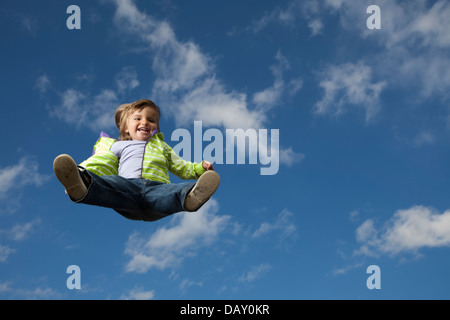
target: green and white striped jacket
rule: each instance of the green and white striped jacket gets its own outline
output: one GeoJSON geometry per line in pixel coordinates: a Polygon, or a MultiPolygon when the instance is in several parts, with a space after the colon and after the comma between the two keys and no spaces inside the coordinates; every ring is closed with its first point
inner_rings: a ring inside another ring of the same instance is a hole
{"type": "MultiPolygon", "coordinates": [[[[142,172],[142,177],[154,181],[158,181],[166,183],[170,183],[168,171],[182,179],[198,179],[205,171],[202,166],[202,164],[186,161],[179,157],[168,144],[164,142],[164,137],[161,132],[157,132],[149,139],[145,147],[142,172]]],[[[89,158],[81,163],[80,166],[95,174],[100,176],[111,175],[118,175],[119,160],[114,153],[110,151],[111,147],[117,140],[107,136],[102,132],[101,136],[94,145],[94,154],[89,158]]]]}

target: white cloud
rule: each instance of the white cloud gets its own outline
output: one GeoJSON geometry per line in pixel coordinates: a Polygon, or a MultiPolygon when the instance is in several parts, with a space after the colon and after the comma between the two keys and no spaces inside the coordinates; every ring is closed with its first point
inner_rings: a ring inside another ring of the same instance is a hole
{"type": "Polygon", "coordinates": [[[326,5],[330,7],[335,10],[340,9],[340,8],[345,0],[325,0],[326,5]]]}
{"type": "MultiPolygon", "coordinates": [[[[11,240],[16,241],[22,241],[28,238],[31,234],[41,222],[41,218],[35,218],[29,222],[22,224],[17,224],[9,229],[0,229],[0,235],[4,235],[11,240]]],[[[0,262],[6,262],[9,256],[17,251],[18,249],[12,248],[8,245],[0,245],[0,262]]]]}
{"type": "Polygon", "coordinates": [[[300,90],[303,84],[302,79],[298,78],[290,80],[286,86],[283,73],[291,68],[286,57],[279,50],[275,57],[275,63],[270,68],[271,71],[274,77],[274,81],[273,85],[261,91],[254,94],[252,100],[254,104],[258,107],[258,110],[268,110],[275,106],[280,104],[282,100],[285,95],[292,96],[296,94],[298,90],[300,90]]]}
{"type": "Polygon", "coordinates": [[[15,14],[15,18],[21,23],[21,25],[25,31],[34,37],[36,37],[39,26],[38,20],[34,17],[27,14],[20,13],[16,15],[15,14]]]}
{"type": "Polygon", "coordinates": [[[87,102],[87,110],[89,110],[86,114],[86,122],[93,130],[98,131],[104,128],[109,128],[115,125],[114,114],[117,107],[121,104],[114,90],[110,89],[104,89],[92,98],[91,101],[87,102]]]}
{"type": "MultiPolygon", "coordinates": [[[[406,6],[402,1],[381,0],[376,3],[381,8],[381,30],[369,30],[366,26],[366,21],[369,16],[366,11],[369,4],[365,2],[348,0],[307,1],[291,0],[283,8],[277,7],[252,23],[246,31],[259,32],[271,24],[278,23],[289,28],[298,27],[298,20],[304,20],[310,28],[312,36],[325,32],[325,23],[330,15],[338,17],[342,33],[348,34],[349,40],[356,34],[370,45],[376,44],[380,46],[367,54],[363,61],[358,64],[352,63],[338,65],[325,71],[324,78],[320,79],[320,85],[325,91],[323,98],[317,102],[314,111],[319,114],[339,115],[349,110],[349,105],[356,105],[366,112],[366,121],[372,120],[379,110],[379,95],[388,83],[390,87],[404,88],[421,99],[438,95],[447,100],[450,96],[450,58],[447,51],[450,46],[450,1],[438,0],[431,4],[422,0],[410,0],[406,6]],[[358,89],[354,82],[344,82],[356,80],[359,73],[361,75],[362,87],[358,89]],[[348,72],[339,80],[339,74],[331,75],[335,71],[348,72]]],[[[347,54],[344,46],[341,55],[347,54]]],[[[351,51],[353,46],[347,46],[351,51]]],[[[450,114],[450,109],[446,112],[450,114]]]]}
{"type": "MultiPolygon", "coordinates": [[[[218,205],[214,199],[210,199],[197,213],[181,213],[174,215],[166,225],[149,234],[133,232],[126,243],[124,252],[129,258],[125,266],[125,272],[141,273],[154,272],[161,270],[170,270],[169,280],[179,281],[179,287],[183,292],[193,286],[198,286],[202,287],[207,279],[196,280],[182,274],[186,272],[184,266],[197,257],[202,260],[207,255],[213,263],[206,270],[208,274],[213,270],[220,273],[227,264],[230,255],[249,254],[245,252],[253,245],[260,243],[261,239],[270,239],[271,246],[278,248],[286,243],[292,244],[297,235],[297,229],[292,218],[292,213],[285,209],[271,221],[260,223],[256,228],[246,228],[232,220],[230,216],[218,215],[218,205]],[[248,229],[254,229],[248,233],[248,229]]],[[[232,282],[236,281],[242,284],[247,284],[259,279],[269,272],[272,268],[271,264],[265,263],[255,265],[251,263],[237,278],[233,278],[232,282]]],[[[121,297],[131,299],[133,295],[129,292],[121,297]]]]}
{"type": "Polygon", "coordinates": [[[427,131],[420,131],[415,137],[413,140],[413,145],[418,147],[426,145],[430,145],[434,144],[436,138],[435,137],[431,132],[427,131]]]}
{"type": "Polygon", "coordinates": [[[36,187],[40,186],[50,178],[50,176],[39,173],[39,166],[38,162],[31,157],[24,157],[19,160],[18,164],[2,168],[0,168],[0,199],[5,197],[10,191],[19,189],[25,186],[32,185],[36,186],[36,187]]]}
{"type": "Polygon", "coordinates": [[[203,76],[211,74],[212,70],[212,66],[208,56],[202,53],[198,45],[192,42],[188,42],[184,43],[180,42],[174,37],[169,43],[169,47],[160,48],[153,62],[153,68],[158,77],[155,82],[153,92],[175,92],[186,89],[188,90],[193,88],[198,84],[197,81],[201,81],[203,76]]]}
{"type": "Polygon", "coordinates": [[[121,295],[120,300],[151,300],[153,299],[155,294],[154,290],[145,290],[141,287],[136,287],[125,294],[121,295]]]}
{"type": "Polygon", "coordinates": [[[11,286],[11,282],[6,281],[4,282],[0,282],[0,294],[7,295],[8,299],[16,298],[23,299],[61,299],[62,295],[58,292],[48,287],[38,287],[30,289],[17,288],[11,286]]]}
{"type": "MultiPolygon", "coordinates": [[[[415,14],[411,14],[410,23],[406,28],[402,30],[404,37],[402,40],[407,41],[407,37],[411,37],[411,35],[418,35],[422,46],[427,47],[433,47],[446,48],[450,47],[450,22],[448,18],[450,15],[450,6],[449,1],[441,0],[434,3],[428,11],[424,7],[418,15],[416,10],[415,14]]],[[[423,1],[419,2],[423,7],[423,1]]]]}
{"type": "Polygon", "coordinates": [[[360,269],[364,264],[365,263],[360,262],[358,263],[357,263],[340,268],[334,268],[333,270],[333,274],[336,275],[340,275],[348,273],[348,272],[356,269],[360,269]]]}
{"type": "Polygon", "coordinates": [[[117,90],[121,93],[127,92],[132,90],[139,86],[140,82],[137,78],[137,73],[134,67],[128,66],[129,67],[124,67],[117,75],[116,73],[115,79],[117,90]]]}
{"type": "Polygon", "coordinates": [[[260,278],[265,274],[270,271],[271,267],[271,265],[267,263],[266,263],[261,264],[256,266],[253,266],[245,273],[241,275],[238,279],[241,282],[249,283],[254,281],[259,278],[260,278]]]}
{"type": "Polygon", "coordinates": [[[190,287],[195,285],[196,286],[202,287],[203,286],[203,282],[195,281],[189,279],[185,279],[181,281],[180,285],[180,289],[183,290],[184,290],[190,287]]]}
{"type": "Polygon", "coordinates": [[[315,113],[320,115],[329,114],[338,116],[344,113],[352,105],[364,109],[366,122],[370,122],[375,116],[379,109],[379,97],[381,92],[386,85],[386,81],[372,82],[372,68],[361,62],[357,63],[347,63],[340,65],[331,65],[326,68],[321,75],[320,87],[324,88],[324,94],[321,100],[317,102],[314,109],[315,113]]]}
{"type": "Polygon", "coordinates": [[[288,166],[289,167],[293,166],[296,163],[300,163],[305,157],[306,156],[302,153],[298,153],[293,150],[292,147],[291,147],[284,149],[280,150],[280,155],[279,153],[280,159],[280,164],[284,164],[288,166]]]}
{"type": "Polygon", "coordinates": [[[392,218],[386,222],[381,230],[376,230],[372,220],[367,220],[357,228],[356,235],[357,241],[363,245],[354,254],[376,255],[381,254],[389,254],[394,255],[402,253],[416,253],[423,248],[450,247],[450,210],[446,210],[442,214],[431,208],[422,206],[414,206],[408,209],[396,211],[392,218]]]}
{"type": "Polygon", "coordinates": [[[202,53],[198,45],[192,42],[180,42],[177,38],[171,26],[165,21],[159,21],[139,11],[133,1],[128,0],[124,1],[113,0],[117,7],[114,18],[115,24],[121,31],[137,36],[144,44],[148,45],[156,54],[153,58],[153,68],[157,76],[153,90],[155,94],[160,91],[165,92],[174,92],[185,89],[191,89],[195,87],[199,79],[212,71],[212,65],[208,56],[202,53]]]}
{"type": "MultiPolygon", "coordinates": [[[[416,100],[431,98],[436,95],[445,99],[450,98],[450,58],[447,51],[450,46],[450,1],[440,0],[431,3],[421,0],[410,0],[406,6],[403,1],[381,0],[376,3],[381,8],[381,30],[369,30],[366,26],[366,21],[369,16],[366,12],[369,3],[349,0],[329,0],[322,2],[311,0],[306,1],[292,0],[282,7],[278,6],[253,22],[246,30],[257,33],[272,24],[277,23],[289,28],[297,28],[300,20],[304,20],[311,30],[311,36],[323,33],[327,30],[324,22],[334,21],[337,16],[342,33],[348,35],[348,40],[358,36],[375,49],[366,53],[364,59],[359,63],[340,64],[325,70],[319,84],[325,91],[322,99],[315,104],[314,111],[318,114],[339,115],[350,110],[350,106],[356,106],[365,111],[366,122],[372,121],[380,109],[379,96],[388,84],[390,89],[408,89],[408,96],[415,95],[416,100]],[[363,83],[360,89],[355,85],[359,74],[363,83]],[[329,74],[335,71],[348,72],[340,78],[339,74],[329,74]],[[333,15],[333,19],[327,18],[333,15]]],[[[343,57],[355,47],[351,46],[341,46],[338,57],[343,57]]],[[[264,93],[268,98],[277,92],[272,88],[268,88],[264,93]]],[[[448,108],[446,117],[450,120],[450,108],[448,108]]]]}
{"type": "MultiPolygon", "coordinates": [[[[0,245],[0,262],[6,262],[10,254],[14,253],[17,250],[12,248],[7,245],[0,245]]],[[[1,293],[1,289],[0,291],[1,293]]]]}
{"type": "Polygon", "coordinates": [[[88,112],[88,108],[85,108],[86,104],[84,105],[85,95],[78,91],[71,88],[64,91],[61,95],[61,103],[50,111],[50,115],[55,117],[69,124],[79,126],[85,124],[86,116],[88,112]]]}
{"type": "Polygon", "coordinates": [[[297,236],[297,228],[292,220],[293,218],[293,213],[286,209],[283,209],[277,216],[274,222],[270,223],[266,222],[261,223],[258,229],[253,232],[251,237],[255,239],[262,237],[273,232],[278,233],[279,240],[279,244],[285,243],[285,240],[294,240],[297,236]]]}
{"type": "Polygon", "coordinates": [[[271,24],[278,24],[289,29],[300,28],[300,23],[304,21],[310,30],[310,36],[312,37],[322,34],[324,25],[320,17],[321,9],[321,2],[316,0],[293,0],[284,7],[277,7],[271,11],[266,13],[254,21],[244,30],[256,33],[260,32],[271,24]]]}
{"type": "Polygon", "coordinates": [[[47,75],[45,74],[43,74],[36,80],[35,87],[41,94],[45,94],[50,86],[50,81],[47,75]]]}
{"type": "MultiPolygon", "coordinates": [[[[128,66],[121,69],[114,77],[115,87],[103,89],[94,94],[84,93],[84,91],[76,88],[70,88],[58,93],[60,99],[59,103],[50,107],[49,112],[51,116],[71,125],[78,127],[88,127],[96,132],[115,128],[114,113],[117,107],[124,102],[122,99],[140,85],[135,68],[128,66]]],[[[36,80],[36,86],[41,93],[45,93],[47,87],[52,86],[47,76],[42,76],[36,80]]],[[[92,79],[84,79],[89,82],[92,79]]]]}
{"type": "Polygon", "coordinates": [[[164,227],[159,229],[149,237],[144,236],[134,233],[130,236],[126,246],[125,253],[132,257],[126,266],[126,271],[131,272],[144,273],[153,268],[164,269],[177,267],[186,257],[194,255],[199,248],[212,245],[217,239],[219,235],[229,223],[230,217],[216,215],[218,208],[217,202],[211,198],[200,210],[194,213],[180,213],[175,215],[172,219],[169,227],[164,227]]]}
{"type": "Polygon", "coordinates": [[[358,210],[354,210],[350,212],[349,217],[351,221],[354,221],[358,219],[359,215],[359,211],[358,210]]]}
{"type": "Polygon", "coordinates": [[[22,224],[17,224],[13,226],[10,230],[6,231],[2,230],[1,233],[5,233],[13,240],[17,241],[21,241],[29,237],[30,233],[41,223],[41,219],[39,218],[35,218],[29,222],[22,224]]]}
{"type": "Polygon", "coordinates": [[[421,97],[427,98],[437,93],[448,99],[448,90],[450,86],[450,80],[449,71],[450,59],[448,55],[448,49],[450,45],[450,24],[447,19],[450,12],[450,3],[446,1],[437,1],[431,8],[427,8],[423,1],[412,1],[409,6],[401,6],[394,2],[386,2],[384,11],[388,17],[383,19],[389,21],[378,42],[387,49],[383,51],[377,67],[386,75],[391,74],[392,83],[414,85],[421,97]],[[391,72],[394,67],[397,73],[391,72]]]}
{"type": "Polygon", "coordinates": [[[368,219],[357,228],[356,233],[356,240],[359,242],[365,242],[376,237],[377,232],[374,226],[374,223],[372,219],[368,219]]]}
{"type": "Polygon", "coordinates": [[[39,187],[50,179],[51,175],[43,174],[39,172],[39,165],[35,158],[30,156],[26,156],[18,160],[18,163],[7,167],[0,168],[0,214],[4,213],[13,214],[22,207],[22,199],[23,189],[29,186],[39,187]]]}
{"type": "Polygon", "coordinates": [[[266,120],[265,114],[254,110],[247,109],[246,94],[236,92],[226,93],[222,84],[213,77],[206,79],[194,89],[179,98],[178,102],[171,105],[172,110],[176,109],[175,119],[178,125],[187,125],[191,123],[195,120],[201,120],[205,126],[222,126],[225,128],[240,128],[244,129],[253,128],[261,128],[266,120]]]}
{"type": "Polygon", "coordinates": [[[404,52],[401,56],[395,57],[390,57],[396,61],[400,61],[397,69],[399,73],[393,78],[398,81],[404,81],[404,85],[414,86],[412,87],[415,88],[419,98],[428,98],[436,94],[441,96],[444,98],[449,98],[450,80],[450,59],[446,53],[440,52],[440,50],[428,50],[420,55],[413,55],[404,48],[404,52]]]}
{"type": "Polygon", "coordinates": [[[406,86],[410,92],[412,84],[421,98],[427,98],[435,94],[448,98],[448,93],[450,86],[450,58],[447,51],[450,46],[450,22],[448,18],[450,14],[450,2],[443,0],[436,1],[431,6],[427,1],[419,0],[412,0],[406,5],[400,1],[383,0],[377,3],[381,10],[382,28],[376,32],[365,27],[364,20],[368,16],[359,14],[365,9],[366,4],[356,1],[342,0],[336,2],[332,9],[338,8],[341,24],[345,32],[352,32],[356,30],[363,38],[372,40],[380,45],[382,50],[375,50],[373,55],[367,58],[372,61],[373,69],[378,71],[378,75],[388,80],[389,85],[406,86]]]}
{"type": "Polygon", "coordinates": [[[323,22],[320,19],[316,18],[315,19],[311,19],[308,23],[308,26],[311,30],[311,35],[314,36],[322,33],[324,26],[323,22]]]}

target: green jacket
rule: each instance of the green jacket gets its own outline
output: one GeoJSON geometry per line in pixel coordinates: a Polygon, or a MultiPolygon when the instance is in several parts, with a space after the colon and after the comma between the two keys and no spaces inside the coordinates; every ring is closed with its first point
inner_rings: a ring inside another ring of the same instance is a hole
{"type": "MultiPolygon", "coordinates": [[[[164,142],[164,138],[162,132],[157,132],[149,139],[146,145],[143,162],[142,177],[154,181],[158,181],[166,183],[170,183],[168,171],[182,179],[198,179],[205,171],[202,166],[202,164],[186,161],[179,157],[168,144],[164,142]]],[[[117,140],[106,135],[102,132],[101,136],[94,145],[94,151],[93,155],[79,165],[99,176],[112,175],[118,175],[119,160],[114,153],[110,151],[111,147],[117,140]]]]}

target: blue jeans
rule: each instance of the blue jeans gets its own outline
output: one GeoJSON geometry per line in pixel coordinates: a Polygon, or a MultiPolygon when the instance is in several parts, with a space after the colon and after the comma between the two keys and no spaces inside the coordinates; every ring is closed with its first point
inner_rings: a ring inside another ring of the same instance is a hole
{"type": "Polygon", "coordinates": [[[174,213],[184,211],[184,202],[187,194],[195,184],[195,182],[188,182],[169,184],[153,181],[146,179],[127,179],[120,176],[100,176],[96,175],[91,172],[86,171],[92,179],[85,198],[75,202],[105,207],[113,209],[128,219],[135,220],[153,221],[158,220],[174,213]]]}

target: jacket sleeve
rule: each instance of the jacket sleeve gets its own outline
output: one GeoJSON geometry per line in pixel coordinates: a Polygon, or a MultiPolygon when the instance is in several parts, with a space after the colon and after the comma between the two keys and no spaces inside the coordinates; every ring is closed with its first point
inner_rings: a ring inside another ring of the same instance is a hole
{"type": "Polygon", "coordinates": [[[197,179],[207,170],[203,169],[202,163],[197,163],[184,160],[176,154],[170,146],[164,142],[164,150],[166,159],[167,159],[169,171],[173,174],[182,179],[197,179]]]}
{"type": "Polygon", "coordinates": [[[94,154],[90,157],[81,163],[80,162],[80,166],[93,173],[100,176],[113,175],[118,175],[118,159],[115,155],[110,149],[112,145],[117,140],[110,138],[104,137],[100,137],[94,146],[94,154]]]}

